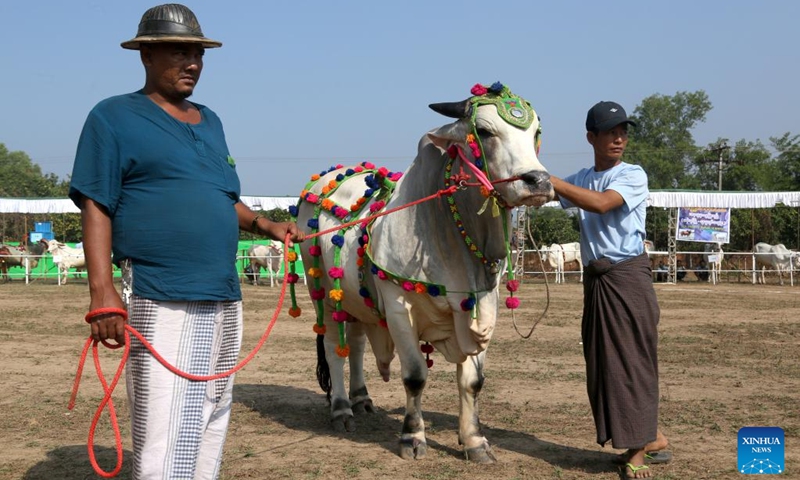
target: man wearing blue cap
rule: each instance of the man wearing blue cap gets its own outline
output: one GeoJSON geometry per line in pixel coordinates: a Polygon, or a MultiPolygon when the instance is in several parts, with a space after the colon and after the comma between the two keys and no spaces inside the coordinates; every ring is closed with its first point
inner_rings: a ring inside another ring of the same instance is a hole
{"type": "MultiPolygon", "coordinates": [[[[139,331],[166,361],[190,375],[209,376],[227,372],[237,363],[243,327],[241,294],[235,261],[240,229],[282,241],[288,236],[294,241],[302,240],[303,235],[292,222],[269,222],[240,202],[240,184],[233,159],[229,153],[221,121],[210,108],[189,101],[200,78],[205,50],[222,46],[220,42],[205,37],[193,12],[181,4],[167,4],[150,8],[142,17],[136,37],[121,44],[123,48],[137,50],[145,70],[145,84],[142,90],[102,100],[89,114],[79,140],[69,194],[82,211],[83,234],[89,278],[91,334],[97,340],[113,339],[124,344],[126,315],[132,327],[139,331]],[[123,269],[123,293],[120,297],[112,281],[112,261],[123,269]],[[195,256],[182,254],[189,249],[201,254],[204,262],[197,263],[195,256]]],[[[126,375],[133,436],[133,474],[135,479],[214,479],[218,477],[232,403],[233,375],[209,381],[191,381],[169,372],[137,341],[133,340],[126,375]]]]}
{"type": "Polygon", "coordinates": [[[587,388],[597,431],[597,442],[602,445],[611,440],[614,447],[627,450],[616,459],[625,466],[625,475],[630,478],[644,478],[653,476],[646,463],[657,463],[667,457],[667,452],[655,452],[666,447],[667,441],[658,429],[658,400],[657,327],[660,311],[651,279],[652,273],[648,257],[644,250],[646,205],[648,195],[647,176],[642,167],[622,162],[622,156],[628,142],[628,126],[633,125],[622,106],[614,102],[602,101],[587,111],[586,136],[594,151],[594,165],[562,179],[551,176],[551,182],[563,208],[578,207],[581,253],[586,273],[582,327],[582,336],[587,373],[587,388]]]}

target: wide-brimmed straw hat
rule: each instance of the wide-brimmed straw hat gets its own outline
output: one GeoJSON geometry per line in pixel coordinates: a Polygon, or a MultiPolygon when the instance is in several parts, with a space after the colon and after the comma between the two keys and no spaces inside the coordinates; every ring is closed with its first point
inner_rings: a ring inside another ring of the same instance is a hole
{"type": "Polygon", "coordinates": [[[164,4],[149,9],[144,13],[138,26],[137,37],[121,43],[122,48],[138,50],[143,43],[162,43],[167,42],[199,44],[206,48],[214,48],[221,47],[223,43],[205,37],[194,13],[186,6],[179,4],[164,4]]]}

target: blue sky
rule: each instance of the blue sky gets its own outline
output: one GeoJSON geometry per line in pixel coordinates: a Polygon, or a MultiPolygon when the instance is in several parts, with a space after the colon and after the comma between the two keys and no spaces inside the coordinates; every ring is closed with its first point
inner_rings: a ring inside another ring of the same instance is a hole
{"type": "MultiPolygon", "coordinates": [[[[426,108],[429,103],[464,100],[473,84],[500,81],[532,103],[543,120],[542,164],[561,177],[592,163],[583,128],[586,110],[598,100],[615,100],[631,111],[648,95],[705,90],[714,108],[693,134],[702,146],[720,137],[764,141],[787,132],[800,133],[799,40],[800,1],[744,1],[490,2],[400,1],[282,2],[230,1],[188,1],[207,36],[224,42],[223,48],[206,51],[204,72],[192,100],[215,109],[224,123],[230,152],[236,159],[244,195],[297,195],[311,174],[337,163],[350,164],[367,160],[393,170],[405,170],[415,155],[417,142],[426,131],[450,121],[426,108]]],[[[70,171],[79,133],[89,109],[105,97],[141,89],[145,77],[137,53],[121,49],[119,43],[134,36],[143,11],[157,3],[135,0],[49,1],[0,3],[0,59],[0,140],[11,150],[23,150],[46,171],[65,177],[70,171]]]]}

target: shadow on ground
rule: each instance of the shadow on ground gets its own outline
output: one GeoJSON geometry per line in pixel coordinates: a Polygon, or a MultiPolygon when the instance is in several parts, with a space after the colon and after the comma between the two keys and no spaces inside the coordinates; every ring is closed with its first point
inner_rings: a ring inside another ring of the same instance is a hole
{"type": "MultiPolygon", "coordinates": [[[[94,472],[90,462],[86,444],[80,445],[64,446],[47,452],[47,459],[34,465],[24,474],[23,480],[85,480],[102,478],[94,472]]],[[[107,472],[113,471],[117,463],[116,449],[111,448],[95,446],[95,455],[99,466],[107,472]]],[[[113,478],[120,480],[127,480],[131,479],[132,451],[123,451],[123,466],[119,475],[113,478]]]]}
{"type": "MultiPolygon", "coordinates": [[[[350,433],[340,434],[333,431],[330,424],[329,409],[324,395],[309,390],[282,385],[263,385],[242,384],[234,386],[234,401],[291,430],[308,432],[309,436],[329,436],[332,442],[339,438],[346,438],[351,441],[378,445],[386,450],[388,454],[397,455],[398,449],[397,438],[401,430],[404,408],[388,410],[377,407],[375,413],[356,415],[357,431],[350,433]]],[[[565,446],[539,439],[534,435],[521,432],[483,426],[483,433],[493,447],[537,458],[565,470],[578,470],[589,473],[608,472],[614,454],[565,446]]],[[[437,431],[452,431],[455,436],[458,430],[458,416],[425,410],[424,415],[426,423],[437,431]]],[[[429,455],[433,449],[455,457],[464,457],[461,450],[436,442],[429,435],[428,440],[429,455]]]]}

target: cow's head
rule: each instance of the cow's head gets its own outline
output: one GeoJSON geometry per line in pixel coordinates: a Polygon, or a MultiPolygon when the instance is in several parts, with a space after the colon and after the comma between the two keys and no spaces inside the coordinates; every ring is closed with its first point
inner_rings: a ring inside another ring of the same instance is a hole
{"type": "Polygon", "coordinates": [[[475,85],[472,90],[473,96],[461,102],[431,104],[430,108],[441,114],[459,120],[429,133],[429,137],[434,144],[444,151],[454,145],[459,145],[467,157],[486,173],[490,181],[515,178],[519,180],[495,184],[496,189],[505,203],[511,206],[527,205],[539,206],[552,199],[554,195],[547,171],[539,161],[537,156],[541,131],[539,117],[527,101],[513,94],[508,88],[498,82],[489,87],[475,85]]]}

